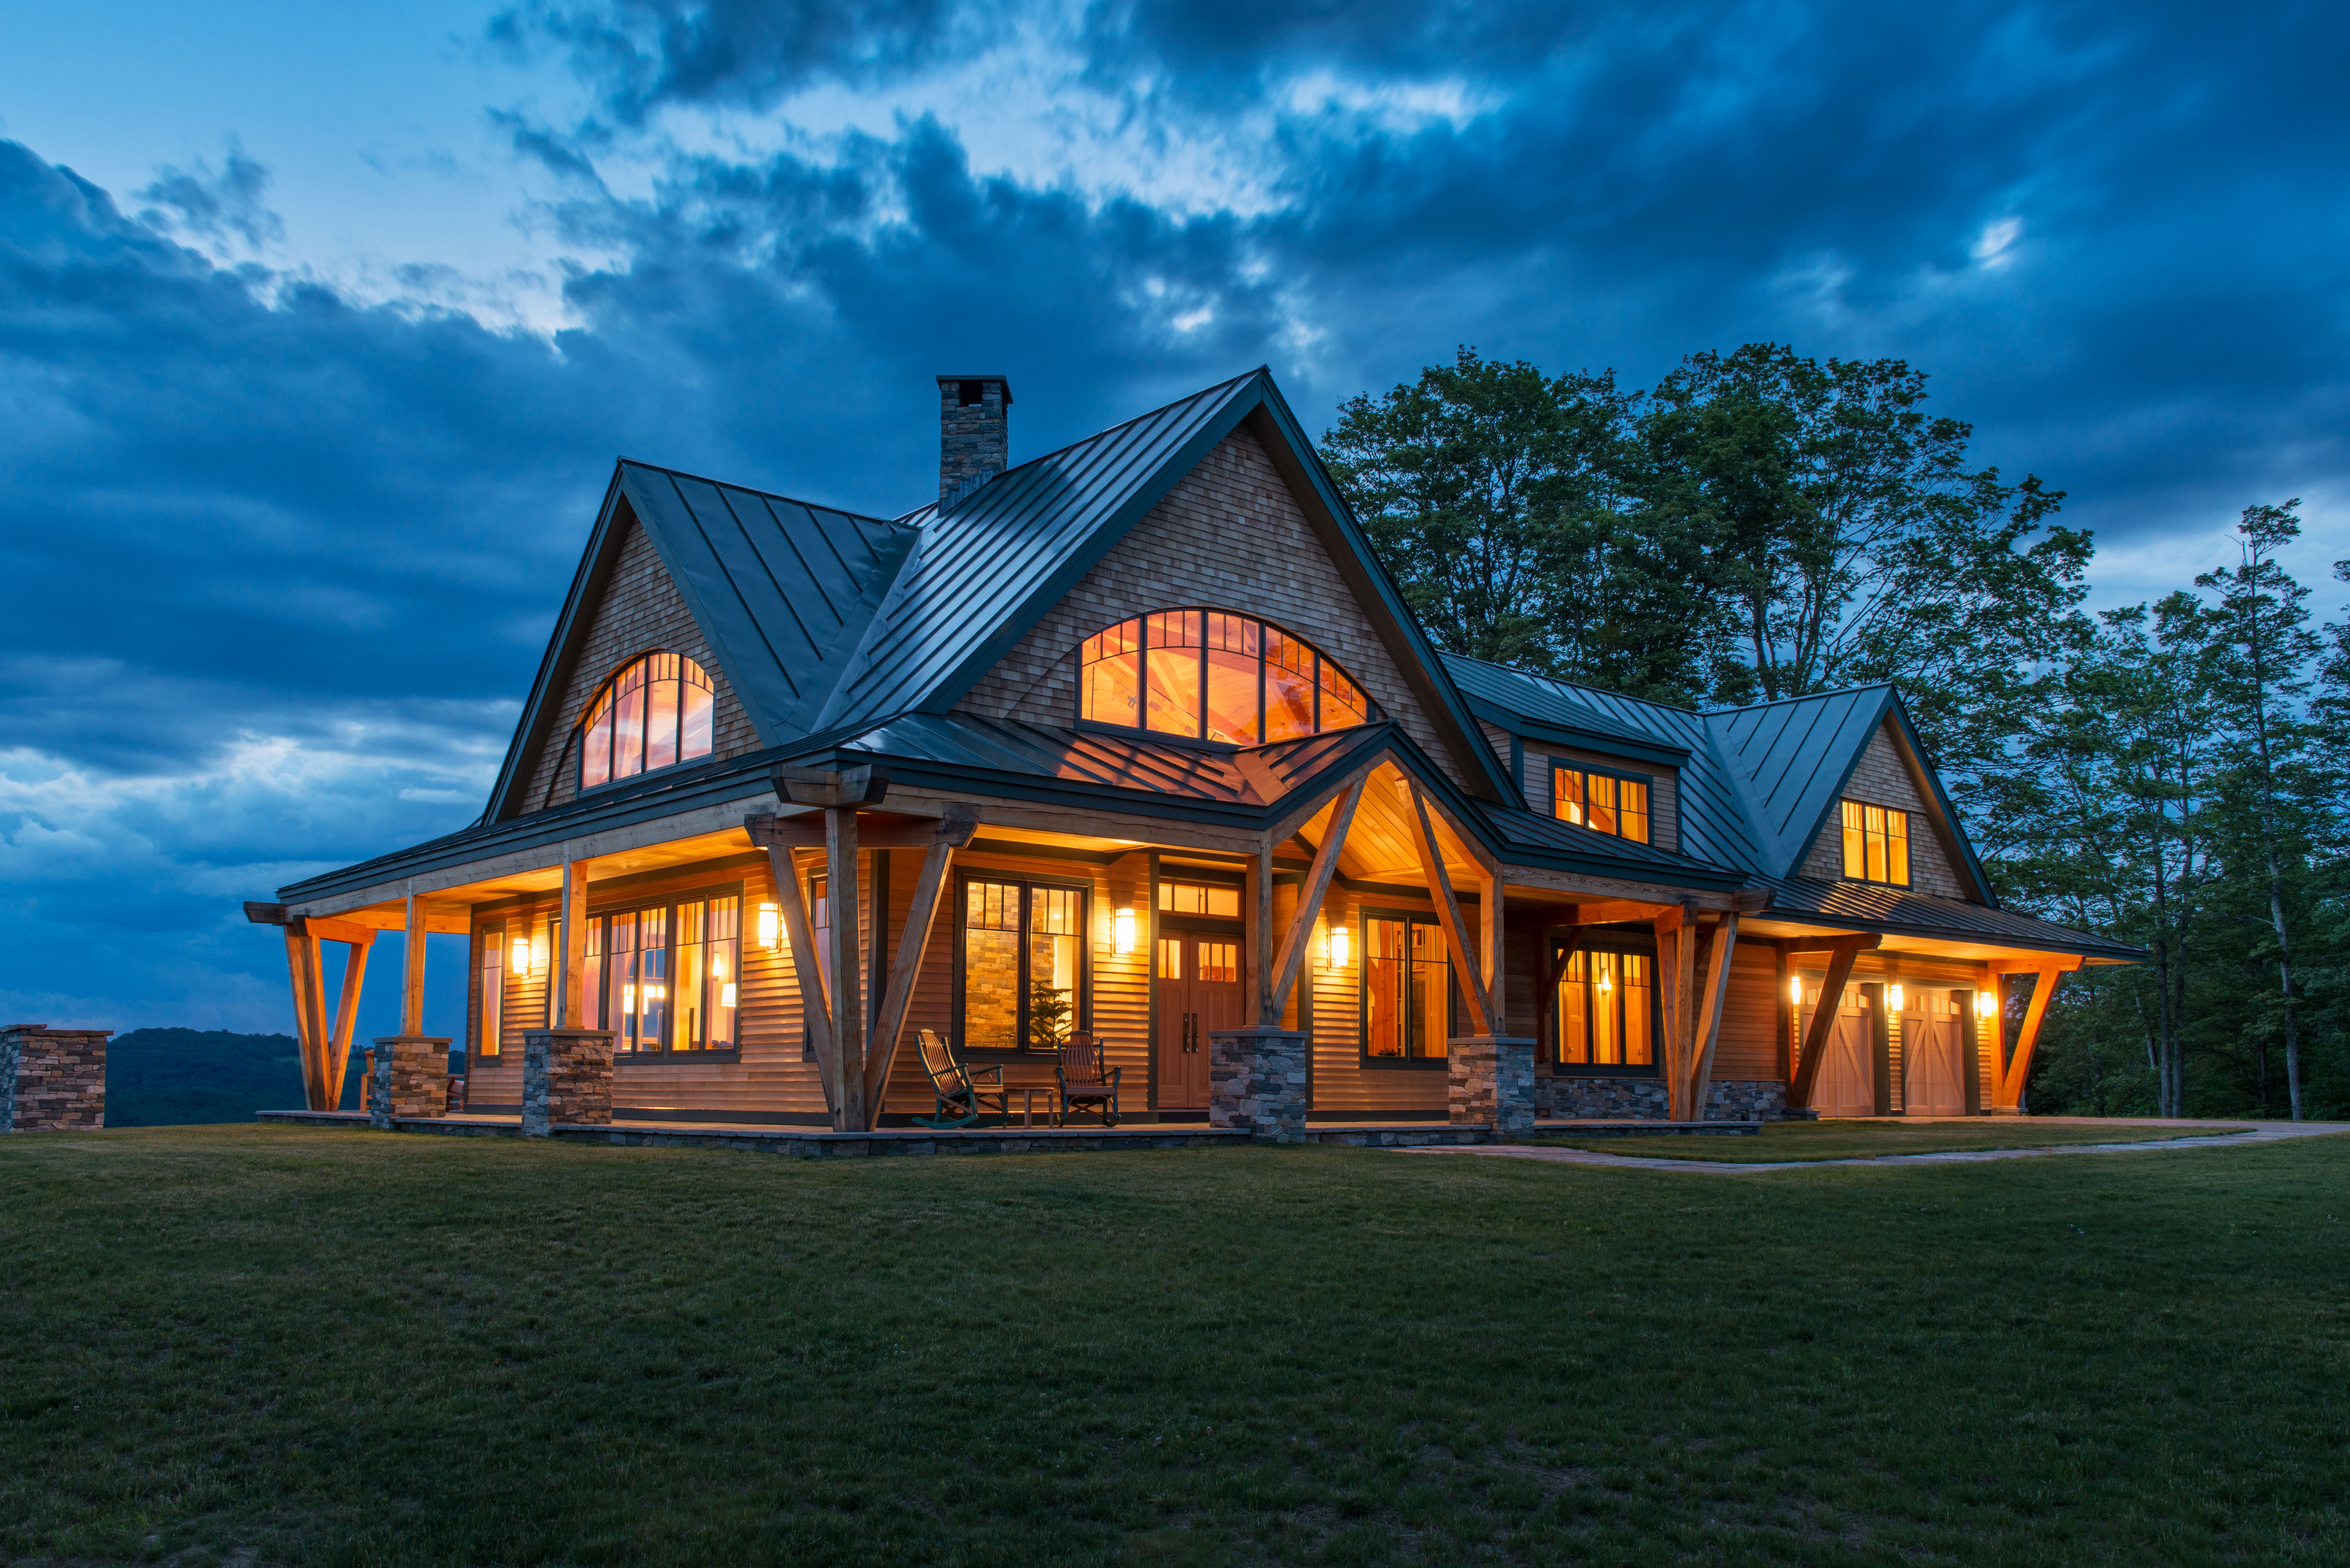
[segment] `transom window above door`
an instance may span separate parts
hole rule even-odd
[[[584,790],[712,754],[713,743],[714,690],[706,672],[696,661],[672,652],[653,652],[639,658],[619,670],[590,703],[581,733],[579,786]]]
[[[1369,723],[1377,715],[1366,693],[1336,663],[1300,639],[1254,618],[1213,609],[1172,609],[1128,618],[1085,639],[1079,650],[1079,718],[1083,722],[1247,747]]]

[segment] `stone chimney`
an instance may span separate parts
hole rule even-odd
[[[941,443],[940,501],[941,505],[961,496],[1007,467],[1007,411],[1013,400],[1007,379],[1000,375],[938,376],[941,402]]]

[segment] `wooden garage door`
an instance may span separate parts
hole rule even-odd
[[[1965,1033],[1956,1002],[1948,992],[1919,988],[1910,991],[1901,1020],[1904,1074],[1904,1105],[1907,1114],[1919,1116],[1962,1116],[1967,1115]]]
[[[1866,994],[1858,986],[1848,986],[1827,1041],[1812,1103],[1823,1116],[1869,1116],[1877,1115],[1874,1062],[1874,1034]]]

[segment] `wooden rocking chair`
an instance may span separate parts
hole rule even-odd
[[[1103,1068],[1097,1037],[1088,1033],[1073,1033],[1062,1045],[1056,1065],[1060,1101],[1056,1125],[1066,1127],[1070,1114],[1082,1104],[1099,1115],[1104,1128],[1116,1127],[1118,1116],[1118,1092],[1123,1067]]]
[[[971,1127],[989,1114],[998,1125],[1009,1120],[1001,1064],[972,1068],[955,1060],[948,1043],[934,1030],[923,1029],[917,1032],[922,1064],[932,1084],[938,1105],[933,1118],[912,1117],[916,1124],[940,1129]]]

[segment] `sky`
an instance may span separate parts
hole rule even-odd
[[[291,1031],[282,945],[239,909],[288,882],[463,826],[479,814],[617,455],[883,514],[918,505],[934,483],[936,372],[1008,374],[1015,462],[1263,362],[1315,431],[1352,394],[1395,385],[1457,348],[1653,384],[1685,353],[1769,339],[1817,357],[1899,358],[1932,374],[1932,409],[1972,422],[1976,458],[2067,492],[2064,521],[2095,531],[2093,606],[2135,603],[2235,558],[2229,531],[2243,505],[2301,497],[2307,534],[2288,562],[2339,618],[2328,563],[2350,553],[2350,9],[2336,5],[1402,3],[619,0],[379,6],[0,2],[0,537],[10,628],[0,654],[0,1022]],[[461,1033],[460,940],[434,942],[427,1030]],[[375,982],[360,1033],[391,1032],[394,985]]]

